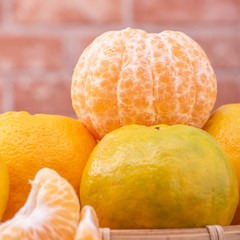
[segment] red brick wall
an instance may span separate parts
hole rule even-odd
[[[128,26],[143,29],[150,32],[159,32],[166,29],[178,30],[183,31],[197,41],[203,47],[211,61],[218,80],[218,94],[215,108],[222,104],[236,102],[240,102],[240,0],[60,0],[0,0],[0,112],[15,110],[23,110],[33,113],[49,113],[75,116],[72,109],[70,96],[71,76],[75,65],[83,49],[98,35],[108,30],[122,29]]]

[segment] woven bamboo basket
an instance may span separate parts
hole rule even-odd
[[[211,225],[204,228],[197,228],[175,229],[145,229],[123,230],[114,230],[107,228],[102,228],[100,229],[102,240],[240,240],[240,225],[223,227],[218,225]]]

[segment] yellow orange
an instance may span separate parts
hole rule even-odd
[[[0,154],[0,222],[1,220],[6,208],[9,194],[9,182],[8,171],[6,166]]]
[[[4,161],[8,167],[10,183],[10,191],[8,205],[3,219],[6,220],[12,217],[23,205],[27,198],[30,187],[27,180],[33,179],[35,175],[41,168],[46,167],[54,169],[71,183],[78,194],[83,169],[92,150],[96,144],[95,140],[89,132],[78,120],[71,118],[62,116],[39,114],[35,115],[31,115],[25,112],[9,112],[0,115],[0,152]]]
[[[95,39],[83,52],[74,70],[71,93],[73,106],[78,117],[96,138],[100,139],[107,133],[124,125],[133,124],[139,124],[148,126],[163,123],[171,125],[174,124],[185,124],[198,127],[202,127],[207,120],[211,110],[215,102],[217,89],[215,75],[210,63],[205,53],[199,45],[193,40],[182,32],[169,31],[164,31],[160,33],[148,33],[142,30],[129,28],[119,31],[111,31],[104,33]]]
[[[237,175],[239,188],[240,193],[240,103],[236,104],[230,104],[224,105],[218,108],[211,116],[203,128],[206,131],[214,137],[219,143],[226,152],[234,167]],[[233,224],[240,224],[240,204],[239,202],[235,216],[233,220]]]
[[[237,207],[239,197],[237,179],[234,169],[226,154],[217,142],[211,135],[200,129],[184,125],[177,125],[166,127],[154,128],[136,125],[129,125],[115,130],[105,136],[94,149],[87,163],[83,173],[80,189],[80,198],[82,206],[91,205],[97,213],[101,227],[109,227],[114,229],[169,228],[203,227],[207,225],[230,225]]]

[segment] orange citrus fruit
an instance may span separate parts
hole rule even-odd
[[[234,169],[226,154],[214,138],[201,129],[184,125],[174,125],[160,129],[136,125],[129,125],[115,130],[105,136],[94,149],[87,163],[83,173],[80,189],[80,201],[82,205],[91,205],[97,213],[101,227],[109,227],[114,229],[171,228],[202,227],[208,225],[230,225],[237,207],[239,197],[237,179]]]
[[[203,128],[206,131],[214,137],[219,143],[226,152],[234,167],[237,175],[239,186],[239,192],[240,190],[240,104],[228,104],[220,107],[213,113]],[[233,220],[233,224],[240,224],[240,204],[239,204],[234,218]]]
[[[7,205],[9,193],[9,182],[8,171],[6,166],[0,155],[0,222],[5,211]]]
[[[10,183],[10,191],[8,205],[3,218],[5,220],[11,218],[23,205],[27,198],[30,187],[28,183],[28,179],[33,179],[35,175],[41,168],[46,167],[54,169],[71,183],[78,194],[83,169],[92,150],[96,144],[96,141],[85,127],[78,120],[62,116],[38,114],[36,115],[31,115],[25,112],[9,112],[0,115],[0,153],[8,168]]]
[[[150,33],[137,29],[127,28],[120,31],[111,31],[104,33],[95,39],[83,52],[74,70],[71,93],[73,107],[78,117],[96,138],[100,139],[107,133],[124,125],[133,124],[139,124],[148,126],[163,123],[171,125],[174,124],[184,124],[198,127],[202,127],[207,120],[216,98],[216,80],[214,72],[208,59],[205,53],[199,45],[189,37],[182,32],[168,31],[164,31],[160,33]]]
[[[75,232],[78,224],[80,207],[79,200],[73,188],[65,179],[61,177],[53,170],[46,168],[42,168],[36,175],[33,181],[31,181],[32,189],[25,204],[13,218],[0,225],[0,239],[4,240],[5,239],[40,240],[69,240],[74,238]]]
[[[91,206],[85,205],[81,211],[80,217],[80,221],[74,240],[101,240],[101,238],[99,230],[99,224],[97,216],[95,211]]]

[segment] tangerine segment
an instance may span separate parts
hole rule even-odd
[[[177,39],[171,39],[167,30],[155,36],[151,33],[152,41],[152,49],[154,49],[154,58],[152,65],[153,71],[155,74],[154,78],[156,99],[155,104],[156,112],[158,116],[158,122],[162,123],[173,124],[181,123],[184,124],[190,124],[191,120],[191,114],[194,103],[195,87],[193,75],[193,69],[183,47],[177,41]]]
[[[73,76],[72,87],[76,89],[76,90],[72,95],[72,99],[78,99],[74,101],[73,102],[73,108],[75,109],[79,109],[79,111],[77,114],[78,118],[83,122],[88,122],[88,129],[96,136],[98,136],[98,134],[95,130],[93,126],[92,122],[86,107],[85,96],[84,94],[80,94],[80,90],[85,92],[85,81],[82,81],[87,78],[87,75],[89,66],[87,58],[88,60],[90,53],[91,46],[85,49],[80,58],[77,65],[74,70],[76,74]]]
[[[148,42],[147,32],[140,30],[136,30],[126,29],[132,34],[125,42],[125,46],[124,51],[122,57],[122,67],[121,71],[119,75],[117,92],[118,102],[118,107],[120,122],[120,126],[125,125],[137,123],[141,124],[143,122],[148,125],[152,125],[155,121],[154,99],[153,92],[153,84],[152,73],[150,67],[150,61],[149,57],[151,49],[147,46]]]
[[[201,48],[198,43],[197,43],[183,33],[179,32],[168,31],[168,37],[176,40],[181,43],[183,48],[188,56],[192,67],[194,72],[193,76],[195,85],[195,103],[192,110],[191,123],[190,125],[202,128],[208,118],[213,105],[215,103],[216,95],[217,84],[215,75],[210,63],[205,52]],[[184,102],[182,100],[182,105]]]
[[[72,90],[72,100],[74,109],[78,117],[88,128],[95,137],[99,139],[109,132],[124,125],[133,124],[149,125],[164,124],[184,124],[198,127],[202,127],[208,118],[216,99],[217,88],[215,75],[210,63],[205,53],[197,43],[183,33],[171,31],[164,31],[158,34],[148,33],[142,30],[128,28],[120,31],[111,31],[103,34],[95,40],[86,50],[80,58],[73,75]]]
[[[74,189],[66,180],[58,175],[58,173],[53,170],[44,167],[43,169],[39,170],[34,179],[31,183],[32,187],[31,191],[25,204],[13,218],[0,225],[0,239],[5,240],[3,239],[39,240],[64,240],[73,239],[79,219],[80,204]]]
[[[118,53],[123,51],[123,45],[122,41],[124,40],[123,33],[119,33],[116,38],[114,38],[115,32],[108,32],[103,35],[105,39],[100,39],[95,42],[95,49],[91,56],[90,61],[91,63],[88,70],[88,81],[85,81],[85,95],[88,112],[90,116],[91,120],[94,124],[94,129],[99,129],[98,134],[101,135],[105,132],[111,131],[116,128],[119,124],[118,112],[117,99],[117,93],[116,93],[118,78],[119,73],[121,69],[121,60],[122,56]],[[105,117],[107,113],[108,117]]]
[[[99,230],[99,224],[97,216],[95,210],[90,206],[87,205],[83,207],[83,208],[80,215],[80,222],[74,240],[101,240],[101,238]]]

